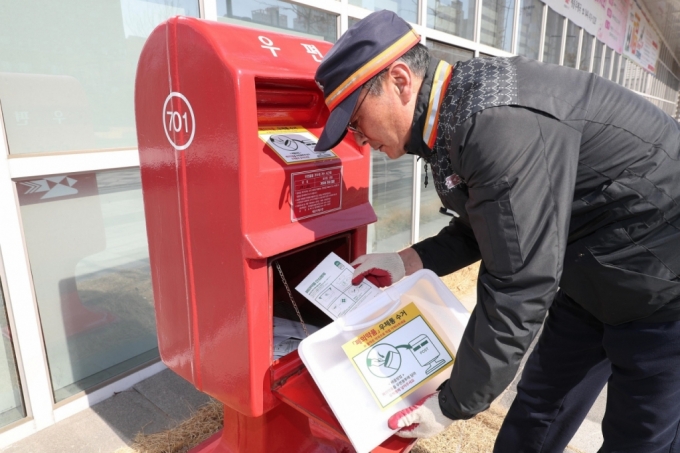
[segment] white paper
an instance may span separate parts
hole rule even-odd
[[[280,337],[274,336],[274,350],[273,355],[275,360],[280,358],[296,350],[297,350],[298,346],[301,341],[300,339],[284,337]]]
[[[278,359],[297,349],[300,341],[307,337],[300,322],[282,318],[274,317],[274,333],[273,338],[274,354],[274,359]],[[320,329],[314,325],[305,324],[307,330],[310,335]]]
[[[355,286],[351,283],[354,268],[334,253],[331,253],[295,288],[299,292],[333,319],[337,318],[351,311],[380,294],[381,290],[366,279],[359,285]]]

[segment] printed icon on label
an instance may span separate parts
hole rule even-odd
[[[447,362],[443,359],[438,360],[441,354],[427,335],[421,334],[409,342],[408,344],[395,346],[385,343],[381,343],[373,347],[369,352],[366,358],[368,368],[375,376],[383,378],[392,376],[398,371],[402,363],[402,357],[397,349],[409,349],[421,367],[427,367],[425,373],[430,374]]]
[[[343,293],[339,290],[331,285],[315,298],[319,303],[326,307],[335,300]]]
[[[366,356],[366,363],[370,372],[377,377],[382,378],[387,378],[393,376],[399,369],[401,365],[401,355],[395,347],[389,344],[381,343],[373,347]]]
[[[408,346],[410,350],[422,368],[423,367],[430,366],[426,371],[425,369],[426,374],[430,374],[446,362],[444,359],[438,360],[440,353],[435,347],[427,335],[421,334],[410,342]]]
[[[301,147],[305,147],[313,150],[316,144],[315,142],[301,135],[297,134],[289,134],[287,135],[273,135],[270,137],[270,141],[273,145],[282,150],[289,151],[295,151]]]

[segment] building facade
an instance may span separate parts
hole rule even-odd
[[[628,87],[678,119],[679,60],[672,50],[678,45],[663,38],[655,76],[647,72],[537,0],[119,0],[19,2],[0,0],[0,213],[0,416],[0,448],[64,419],[165,368],[158,354],[135,129],[133,95],[136,66],[144,42],[156,25],[177,14],[295,34],[333,42],[355,22],[374,10],[389,9],[411,23],[435,56],[453,63],[479,56],[523,56],[595,73]],[[440,205],[432,184],[424,187],[423,164],[410,156],[394,161],[373,150],[370,196],[380,222],[369,228],[368,251],[395,251],[438,232],[450,219],[439,213]]]

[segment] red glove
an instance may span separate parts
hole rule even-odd
[[[414,405],[396,413],[388,421],[388,425],[390,429],[400,429],[396,434],[401,437],[410,438],[426,438],[434,436],[445,430],[453,421],[445,416],[440,409],[439,403],[438,392],[423,398]]]
[[[397,253],[376,253],[361,256],[350,264],[355,267],[355,269],[352,280],[352,285],[359,285],[364,278],[379,287],[391,286],[405,276],[405,269],[403,261]]]

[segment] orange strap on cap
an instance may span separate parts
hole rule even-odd
[[[413,30],[412,29],[393,44],[356,71],[343,82],[324,100],[331,111],[341,102],[349,96],[355,89],[363,84],[376,74],[396,60],[414,46],[420,42],[420,36]]]

